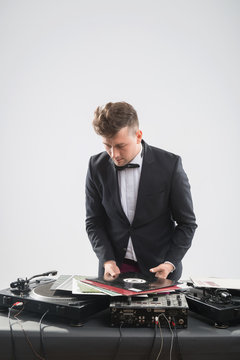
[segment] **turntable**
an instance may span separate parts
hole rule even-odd
[[[216,328],[225,328],[233,324],[240,323],[240,291],[236,291],[229,289],[223,289],[200,288],[192,287],[186,295],[187,300],[190,310],[197,313],[206,318],[214,323]]]
[[[9,308],[21,308],[25,311],[43,314],[47,312],[50,316],[58,317],[69,320],[72,325],[81,325],[86,322],[90,316],[109,307],[109,297],[105,295],[98,296],[96,295],[73,295],[69,292],[58,290],[52,290],[53,285],[57,280],[44,277],[31,281],[34,277],[39,277],[38,275],[26,280],[20,279],[10,284],[10,288],[5,289],[0,291],[0,307],[2,311],[6,310]],[[52,272],[39,275],[47,275],[52,274]]]

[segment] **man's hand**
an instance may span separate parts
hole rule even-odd
[[[166,279],[170,272],[174,269],[173,265],[172,265],[168,263],[163,263],[154,268],[151,268],[149,271],[153,273],[155,273],[155,275],[157,278],[161,278]]]
[[[109,281],[116,279],[120,273],[120,270],[116,264],[116,262],[112,260],[105,262],[104,265],[105,272],[104,273],[104,280]]]

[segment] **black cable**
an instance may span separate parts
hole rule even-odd
[[[21,328],[24,335],[25,339],[29,346],[32,352],[37,359],[42,360],[47,360],[39,354],[38,353],[34,348],[31,341],[30,340],[22,324],[20,319],[17,316],[24,310],[24,306],[23,306],[14,317],[17,321]],[[15,306],[15,305],[16,304],[12,305]]]
[[[121,342],[122,342],[122,333],[121,328],[123,324],[120,324],[119,329],[119,339],[116,352],[114,357],[113,360],[116,360],[119,354]]]
[[[163,313],[159,315],[159,317],[162,316],[166,321],[168,325],[169,331],[170,329],[171,336],[171,340],[169,354],[169,360],[172,360],[172,355],[173,345],[174,335],[173,330],[172,330],[170,321],[169,321],[164,313]],[[157,360],[159,358],[155,359]],[[160,325],[160,322],[159,323]]]
[[[177,333],[177,329],[175,320],[173,317],[174,324],[173,329],[174,327],[174,334],[176,346],[177,347],[178,357],[179,360],[183,360],[180,348],[178,335]]]
[[[8,316],[8,318],[10,330],[11,337],[12,351],[12,356],[11,356],[13,360],[16,360],[16,351],[14,338],[12,326],[10,317],[11,315],[11,311],[14,306],[13,304],[10,309],[9,307]]]
[[[39,322],[40,332],[40,347],[41,353],[44,359],[47,360],[46,353],[44,349],[43,333],[43,330],[41,324],[42,326],[42,322],[44,318],[47,314],[49,311],[48,309],[42,316]]]
[[[151,348],[150,351],[150,353],[148,359],[151,360],[153,356],[154,352],[154,348],[156,339],[157,329],[157,325],[155,321],[154,328],[154,335]]]
[[[48,309],[42,316],[39,322],[40,330],[40,345],[43,356],[42,356],[36,352],[22,325],[20,320],[17,316],[23,311],[24,307],[22,307],[14,316],[21,328],[25,337],[25,339],[30,347],[35,357],[41,360],[46,360],[44,349],[43,338],[42,330],[41,326],[43,318],[44,318],[49,311]],[[11,320],[11,310],[15,307],[17,306],[15,302],[9,309],[8,314],[8,318],[10,330],[12,347],[12,358],[13,360],[17,360],[16,355],[16,349],[15,344],[14,337]]]
[[[162,352],[163,348],[163,343],[164,343],[163,339],[163,335],[160,321],[160,316],[163,314],[159,314],[161,315],[158,315],[157,319],[157,323],[159,327],[160,335],[161,342],[160,345],[160,349],[157,355],[156,360],[158,360]]]

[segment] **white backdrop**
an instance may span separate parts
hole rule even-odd
[[[153,145],[181,155],[191,184],[198,228],[191,248],[185,257],[183,278],[198,276],[240,277],[239,260],[239,205],[240,201],[239,149],[240,47],[239,43],[240,25],[240,0],[184,0],[180,1],[142,0],[92,0],[88,1],[66,0],[16,1],[1,0],[0,5],[0,228],[1,253],[0,262],[0,288],[8,287],[10,281],[56,268],[60,274],[97,275],[97,261],[85,233],[85,203],[84,185],[89,156],[102,150],[101,139],[94,133],[91,123],[95,107],[110,101],[127,101],[135,107],[138,113],[145,141]]]

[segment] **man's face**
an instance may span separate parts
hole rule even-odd
[[[103,143],[107,152],[111,158],[117,166],[123,166],[128,163],[137,155],[140,150],[140,145],[142,137],[142,133],[141,130],[134,130],[128,127],[124,127],[114,136],[110,138],[102,137]]]

